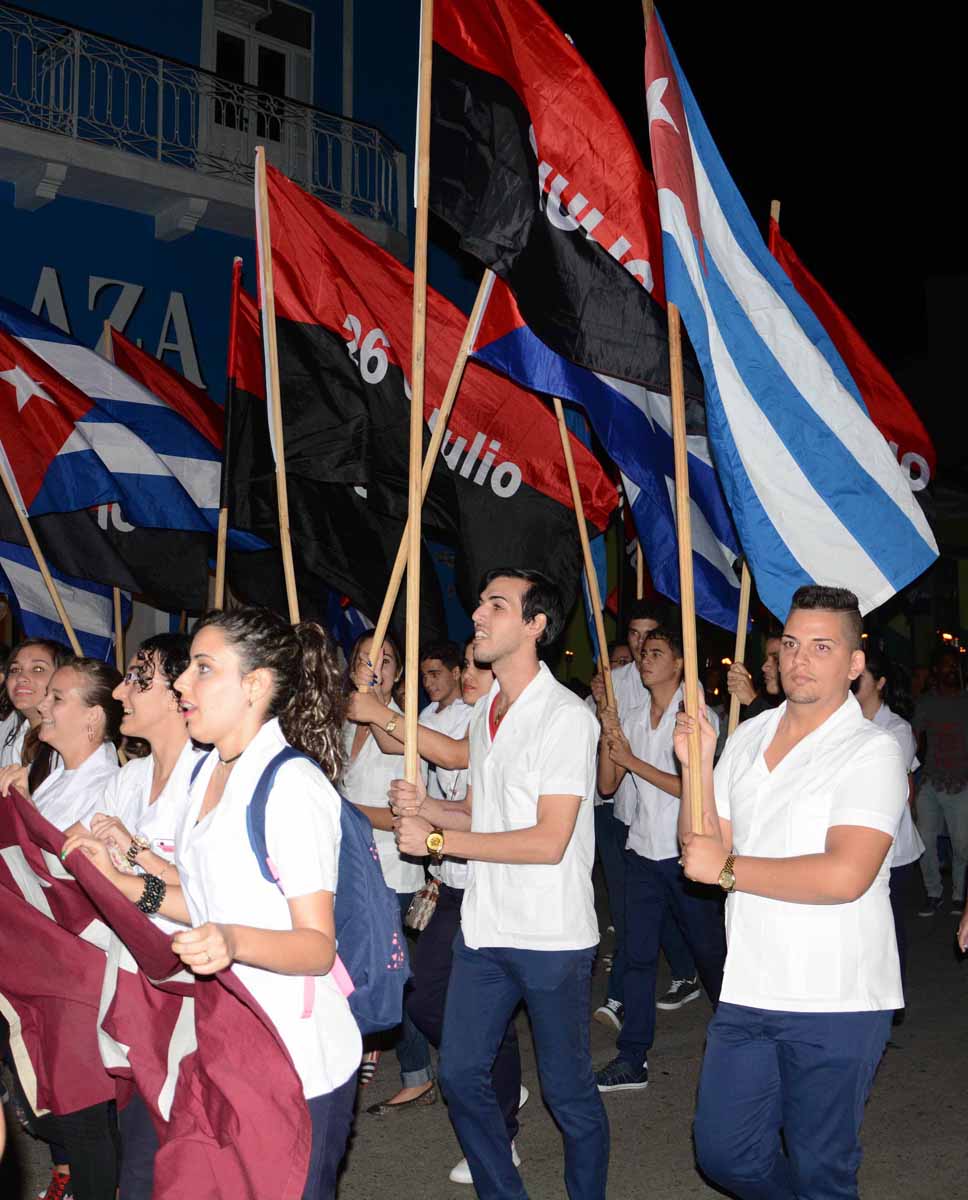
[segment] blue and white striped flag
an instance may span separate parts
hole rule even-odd
[[[785,619],[795,588],[811,581],[848,588],[857,594],[862,612],[877,607],[925,570],[938,555],[935,539],[889,446],[869,418],[859,390],[825,331],[770,253],[713,142],[656,14],[648,28],[645,65],[650,139],[659,198],[667,298],[679,307],[705,379],[707,428],[717,470],[761,599],[778,618]]]
[[[28,548],[0,541],[0,591],[5,592],[26,636],[52,638],[66,643],[68,639],[32,552]],[[113,591],[111,587],[74,577],[52,569],[51,574],[84,653],[90,657],[106,660],[112,655],[114,640]],[[122,592],[122,621],[127,625],[131,612],[130,593]]]

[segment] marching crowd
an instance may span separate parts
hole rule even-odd
[[[419,665],[428,703],[418,724],[419,780],[404,780],[400,650],[389,636],[375,665],[371,634],[360,637],[343,672],[327,635],[315,624],[292,625],[263,608],[209,613],[191,633],[149,637],[121,673],[46,639],[26,639],[8,654],[0,708],[0,795],[16,790],[65,836],[65,866],[83,855],[166,934],[183,966],[197,977],[233,970],[273,1023],[297,1070],[313,1127],[305,1200],[332,1197],[352,1124],[445,1100],[463,1155],[449,1175],[485,1198],[525,1198],[517,1136],[524,1089],[514,1015],[523,1004],[532,1025],[542,1096],[563,1135],[565,1187],[572,1200],[605,1198],[610,1133],[602,1094],[646,1089],[658,1007],[675,1010],[705,994],[711,1008],[694,1128],[697,1164],[709,1179],[743,1200],[856,1197],[863,1109],[892,1024],[904,1019],[905,914],[919,865],[927,898],[919,916],[939,919],[945,906],[938,845],[945,828],[952,848],[950,911],[962,914],[968,846],[968,706],[956,650],[942,653],[908,723],[895,709],[893,668],[881,653],[865,653],[856,597],[841,588],[801,587],[757,674],[733,663],[726,685],[743,707],[740,727],[726,740],[711,688],[696,723],[683,712],[683,647],[674,612],[638,603],[610,657],[613,704],[601,672],[585,702],[551,675],[540,653],[560,635],[566,615],[556,586],[536,572],[499,568],[484,576],[469,642],[424,646]],[[335,908],[341,845],[341,794],[369,819],[384,883],[396,896],[412,969],[395,1031],[362,1037],[339,974]],[[149,1096],[68,1113],[35,1113],[8,1048],[13,1110],[51,1151],[50,1200],[151,1199],[158,1135]],[[589,984],[600,935],[591,877],[598,854],[615,937],[605,1002],[592,1013]],[[379,1054],[394,1052],[401,1084],[393,1095],[368,1103]],[[588,1033],[592,1018],[616,1033],[614,1057],[593,1064]],[[262,794],[270,879],[254,850],[250,810]],[[691,829],[688,795],[691,772],[700,775],[704,828]],[[657,996],[659,955],[671,968],[672,987]],[[182,1002],[190,1049],[192,999]],[[968,947],[968,913],[956,935]],[[688,753],[698,725],[699,762]]]

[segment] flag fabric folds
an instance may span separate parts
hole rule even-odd
[[[888,445],[872,423],[857,387],[825,330],[769,251],[718,153],[656,14],[647,31],[645,67],[649,127],[663,233],[663,256],[667,299],[677,304],[704,373],[708,432],[717,471],[762,601],[783,620],[796,587],[811,582],[848,587],[857,594],[863,612],[877,607],[926,569],[938,554],[933,535]]]
[[[902,469],[909,474],[912,490],[918,491],[926,487],[934,473],[936,464],[935,448],[920,418],[903,392],[843,311],[806,267],[790,243],[781,234],[778,223],[770,218],[769,248],[830,337],[858,388],[871,419],[900,460]]]
[[[68,639],[48,590],[32,553],[28,548],[0,541],[0,591],[6,592],[25,636],[51,638],[65,643]],[[68,575],[49,567],[64,606],[85,655],[103,660],[111,657],[115,637],[112,587]],[[126,626],[131,614],[130,593],[122,592],[122,621]]]
[[[373,618],[378,610],[406,516],[409,388],[403,365],[410,360],[412,274],[333,211],[269,167],[268,185],[288,486],[322,487],[307,533],[324,550],[335,539],[348,543],[344,570],[337,578],[332,558],[325,559],[319,574]],[[478,364],[468,363],[424,506],[423,523],[427,533],[458,547],[459,575],[466,600],[473,599],[481,572],[496,565],[532,566],[548,572],[571,598],[577,593],[580,553],[565,464],[553,414],[534,396]],[[428,292],[428,358],[425,409],[427,445],[466,324],[466,317],[433,290]],[[573,449],[590,523],[603,528],[617,499],[615,489],[591,454],[573,438]],[[365,598],[355,576],[366,569],[373,575]],[[333,531],[324,540],[316,524],[329,521]],[[294,549],[302,541],[294,527]]]
[[[680,593],[671,420],[669,398],[634,384],[588,371],[552,352],[526,324],[513,296],[503,281],[495,279],[471,347],[474,356],[527,386],[581,404],[607,454],[619,468],[637,531],[656,588],[678,603]],[[739,542],[711,461],[706,438],[699,433],[688,436],[688,445],[695,594],[698,616],[725,628],[735,630],[738,613],[739,582],[733,566],[739,553]]]
[[[11,1024],[11,1048],[29,1100],[39,1108],[63,1113],[124,1094],[132,1078],[152,1109],[160,1142],[154,1173],[154,1200],[176,1200],[203,1195],[214,1200],[300,1200],[305,1182],[311,1138],[310,1120],[299,1078],[277,1031],[232,971],[222,972],[200,987],[186,981],[167,935],[157,928],[79,853],[72,855],[65,870],[58,857],[65,837],[14,792],[0,799],[0,891],[5,919],[0,923],[0,1009]],[[120,938],[131,957],[117,970],[113,989],[103,988],[110,929]],[[105,1069],[98,1048],[99,1008],[102,1033],[126,1048],[126,1063]],[[180,1022],[185,996],[193,993],[198,1047],[186,1053],[185,1031]],[[34,951],[25,958],[21,950],[27,937]]]
[[[552,350],[589,369],[669,392],[667,328],[662,307],[661,239],[655,186],[628,131],[608,96],[573,45],[534,0],[440,0],[435,4],[430,207],[459,233],[462,247],[505,279],[515,293],[526,323]],[[687,354],[687,389],[701,395],[701,380],[693,359]]]

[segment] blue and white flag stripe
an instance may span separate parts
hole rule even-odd
[[[883,603],[928,567],[937,555],[935,539],[886,441],[869,419],[855,383],[826,333],[769,251],[721,159],[670,47],[686,118],[702,232],[702,259],[681,198],[666,187],[659,190],[667,294],[678,306],[703,369],[706,386],[707,425],[718,471],[763,603],[783,620],[794,590],[803,583],[817,582],[851,588],[865,613]],[[662,111],[650,111],[650,120],[663,119]]]
[[[670,408],[668,398],[627,382],[595,374],[555,354],[525,325],[472,351],[475,357],[499,370],[526,387],[575,402],[583,408],[605,450],[620,469],[640,541],[656,589],[678,603],[680,592]],[[703,437],[689,436],[688,447],[696,608],[699,616],[726,629],[735,630],[738,616],[739,583],[734,566],[740,547]]]
[[[68,639],[32,553],[28,548],[0,541],[0,590],[6,591],[26,636],[52,638],[66,643]],[[110,657],[114,643],[113,588],[72,577],[52,569],[51,574],[84,653],[104,661]],[[127,624],[131,611],[130,594],[122,591],[122,619]]]

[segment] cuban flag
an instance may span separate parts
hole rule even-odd
[[[656,14],[648,26],[645,68],[650,139],[659,199],[667,298],[679,307],[705,379],[707,427],[715,464],[761,599],[778,618],[785,619],[795,588],[813,582],[845,587],[857,593],[862,613],[874,609],[923,572],[938,555],[934,537],[888,444],[871,421],[857,386],[826,332],[768,249],[718,153]]]
[[[492,275],[485,307],[472,341],[471,354],[526,387],[580,404],[605,450],[618,467],[653,582],[659,591],[678,603],[680,595],[671,417],[669,398],[637,385],[585,369],[552,351],[526,324],[513,295],[504,282]],[[734,631],[738,616],[739,582],[734,568],[740,545],[711,461],[706,438],[698,434],[688,437],[694,579],[697,612],[705,620]]]
[[[39,482],[35,497],[26,506],[31,515],[119,501],[127,522],[144,527],[211,532],[217,529],[221,453],[186,420],[113,364],[63,332],[10,301],[1,300],[0,311],[0,400],[3,416],[16,402],[20,424],[39,413],[31,429],[49,417],[54,400],[59,400],[74,423],[73,436],[60,440],[61,429],[35,443],[33,471]],[[19,480],[22,437],[3,438],[3,446]],[[8,373],[20,367],[15,381]],[[45,392],[51,408],[42,407]]]
[[[6,593],[26,636],[50,638],[66,642],[67,637],[48,590],[31,551],[27,548],[6,542],[0,542],[0,590]],[[52,576],[85,655],[106,661],[113,653],[114,635],[113,588],[71,576],[50,568]],[[122,621],[126,626],[131,614],[130,593],[122,592]]]

